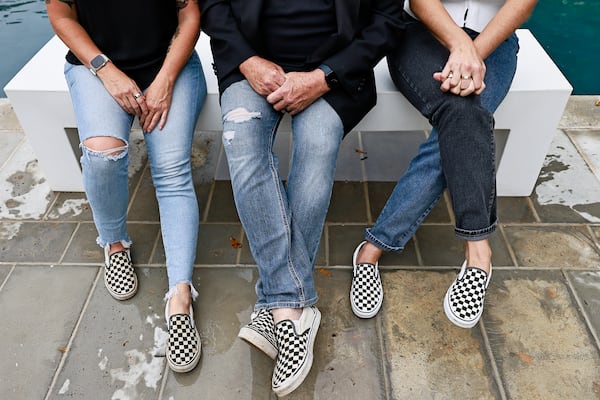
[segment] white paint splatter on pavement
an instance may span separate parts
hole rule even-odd
[[[70,381],[71,380],[67,379],[66,380],[62,386],[58,393],[62,395],[63,394],[65,394],[69,389]]]

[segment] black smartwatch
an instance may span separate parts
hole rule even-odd
[[[110,60],[107,56],[103,54],[100,54],[96,56],[90,61],[90,67],[89,69],[94,76],[98,75],[97,74],[98,69],[99,70],[107,64]]]
[[[329,88],[332,89],[339,87],[340,84],[336,74],[335,73],[330,67],[324,64],[322,64],[317,68],[324,72],[326,82]]]

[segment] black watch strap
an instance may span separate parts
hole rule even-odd
[[[322,64],[317,68],[320,69],[324,72],[326,82],[329,88],[332,89],[339,87],[340,84],[337,76],[333,70],[328,66],[326,64]]]

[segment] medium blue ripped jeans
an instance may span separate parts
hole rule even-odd
[[[162,236],[165,250],[169,283],[171,288],[178,283],[191,283],[198,235],[199,213],[191,172],[191,148],[195,124],[206,95],[206,84],[198,55],[194,52],[178,77],[175,84],[167,122],[162,131],[156,127],[152,132],[144,134],[153,181],[159,206]],[[84,188],[91,207],[98,234],[97,243],[103,248],[112,243],[121,241],[127,248],[132,244],[126,228],[127,212],[129,197],[128,187],[129,138],[134,116],[124,111],[104,87],[100,79],[92,75],[85,66],[66,63],[65,74],[73,103],[83,154],[81,158]],[[90,150],[83,144],[88,138],[107,136],[120,139],[125,145],[118,148],[100,152]]]
[[[436,204],[448,183],[456,220],[455,234],[465,240],[480,240],[489,237],[496,227],[496,205],[493,130],[491,115],[498,107],[508,92],[516,69],[517,53],[519,48],[517,36],[513,34],[496,48],[486,59],[485,89],[480,96],[471,95],[465,98],[441,92],[439,88],[440,83],[432,79],[433,72],[441,71],[448,58],[449,51],[436,40],[422,23],[414,20],[407,25],[406,33],[393,54],[387,56],[391,75],[398,88],[430,121],[434,127],[428,139],[420,146],[418,154],[412,160],[407,171],[399,180],[374,226],[366,230],[365,239],[384,251],[402,251],[419,226]],[[465,29],[473,39],[479,34],[474,31]],[[440,155],[440,146],[445,146],[443,151]]]
[[[278,172],[278,160],[273,148],[276,132],[283,115],[277,111],[244,80],[230,85],[224,92],[221,99],[221,106],[223,118],[223,143],[228,161],[236,206],[259,271],[259,279],[255,288],[258,298],[255,309],[290,308],[303,308],[317,303],[317,295],[314,285],[313,270],[333,185],[337,154],[343,135],[343,125],[338,115],[325,100],[319,99],[302,112],[292,117],[292,130],[293,146],[289,173],[285,186]]]

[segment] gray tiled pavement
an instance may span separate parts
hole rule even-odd
[[[361,321],[352,315],[347,299],[351,276],[350,261],[352,251],[383,206],[394,185],[389,182],[406,168],[406,162],[426,133],[396,135],[392,133],[351,135],[343,144],[336,182],[315,272],[323,320],[316,343],[315,364],[303,385],[287,398],[304,399],[600,399],[600,107],[594,106],[595,97],[572,96],[533,193],[527,198],[499,198],[500,229],[493,238],[494,272],[482,321],[472,330],[459,329],[445,319],[441,300],[462,259],[462,243],[452,235],[453,216],[446,196],[435,208],[402,254],[386,254],[381,260],[385,299],[383,309],[375,319]],[[247,322],[255,299],[253,285],[258,275],[235,210],[217,132],[196,134],[192,161],[202,220],[193,282],[201,293],[194,311],[203,341],[203,359],[193,372],[181,375],[169,371],[164,360],[165,329],[162,298],[168,286],[155,198],[141,141],[135,142],[130,184],[129,229],[135,243],[133,256],[139,268],[140,290],[133,299],[117,303],[105,290],[101,275],[102,251],[97,247],[90,209],[83,194],[51,192],[8,103],[0,100],[0,336],[5,340],[0,353],[0,399],[276,399],[269,386],[274,362],[235,338],[241,325]],[[282,138],[278,146],[284,154],[289,144]],[[362,173],[371,178],[367,183],[355,181]],[[387,155],[388,148],[398,149],[402,154]],[[237,240],[243,247],[231,246]]]

